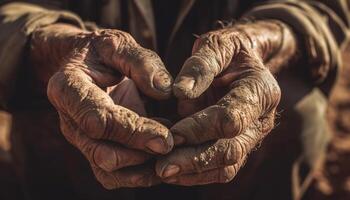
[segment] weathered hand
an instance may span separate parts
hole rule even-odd
[[[254,23],[242,24],[207,33],[199,37],[194,45],[192,55],[185,63],[175,81],[173,88],[174,93],[179,99],[178,112],[184,116],[192,114],[172,126],[171,131],[174,137],[175,145],[188,145],[178,147],[169,154],[157,161],[156,168],[157,174],[167,183],[183,185],[195,185],[227,182],[232,180],[250,152],[273,128],[276,109],[280,99],[280,88],[272,74],[278,71],[295,54],[296,44],[294,36],[285,25],[277,21],[259,21]]]
[[[144,94],[157,99],[163,99],[169,97],[171,90],[172,79],[158,56],[154,52],[140,47],[129,34],[116,30],[101,30],[94,32],[86,32],[68,25],[58,24],[39,29],[33,34],[31,56],[39,71],[39,76],[44,81],[49,78],[47,92],[49,99],[59,113],[61,129],[66,139],[80,150],[86,157],[90,163],[97,178],[106,188],[111,189],[119,187],[136,187],[149,186],[158,182],[151,168],[139,167],[127,167],[141,164],[150,158],[150,154],[166,154],[173,148],[173,139],[168,129],[156,121],[139,115],[145,112],[141,101],[138,95],[136,87]],[[129,77],[135,85],[122,82],[117,84],[125,76]]]

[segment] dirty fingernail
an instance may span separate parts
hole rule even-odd
[[[184,143],[185,143],[185,138],[182,136],[180,136],[176,134],[173,135],[174,140],[174,144],[176,145],[180,145]]]
[[[178,174],[176,173],[179,173],[180,169],[180,167],[176,165],[169,165],[164,169],[163,176],[165,178]]]
[[[178,78],[173,86],[173,91],[174,95],[178,98],[183,99],[191,98],[193,95],[193,90],[195,83],[195,81],[193,77],[187,77],[181,76],[183,77]]]
[[[174,86],[178,88],[178,89],[185,90],[192,90],[194,86],[195,82],[194,78],[193,77],[189,77],[183,76],[178,79],[180,80],[177,80]]]
[[[153,81],[154,87],[159,90],[165,93],[169,93],[171,92],[171,88],[173,80],[172,81],[171,75],[164,71],[158,71],[154,76]]]
[[[160,138],[157,138],[150,140],[146,145],[148,149],[155,153],[157,153],[162,154],[167,153],[167,149],[165,144],[163,140]]]

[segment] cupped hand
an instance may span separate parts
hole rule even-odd
[[[281,92],[278,84],[272,73],[276,72],[294,56],[296,47],[296,42],[293,34],[285,25],[277,21],[260,21],[252,23],[236,25],[202,35],[195,42],[191,57],[187,59],[175,81],[173,91],[179,100],[178,109],[180,114],[187,117],[175,124],[171,129],[177,147],[171,152],[157,161],[156,171],[163,181],[167,183],[182,185],[196,185],[227,182],[233,179],[249,154],[273,128],[277,105],[280,100]]]
[[[146,117],[143,104],[137,90],[145,95],[159,100],[167,98],[171,95],[172,79],[157,54],[140,46],[129,34],[118,30],[100,30],[93,32],[89,32],[64,24],[56,24],[39,29],[33,34],[31,56],[38,69],[42,71],[38,73],[43,79],[49,79],[47,89],[49,99],[59,113],[61,130],[66,139],[81,151],[90,163],[97,179],[106,188],[111,189],[121,187],[144,187],[159,183],[152,168],[141,166],[153,155],[165,154],[172,150],[173,144],[173,139],[168,129],[158,122]],[[121,82],[124,76],[130,78]]]

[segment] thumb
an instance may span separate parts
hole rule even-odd
[[[192,56],[186,60],[180,72],[176,78],[173,87],[173,91],[176,97],[180,99],[191,99],[199,97],[210,85],[213,81],[214,77],[221,73],[229,64],[232,58],[235,49],[230,34],[222,34],[219,31],[206,34],[197,39],[194,45],[193,49]]]

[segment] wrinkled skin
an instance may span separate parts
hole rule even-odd
[[[149,186],[161,182],[182,185],[196,185],[227,182],[232,180],[248,155],[265,136],[272,130],[277,107],[281,94],[278,84],[273,75],[278,73],[294,57],[297,47],[296,40],[290,29],[281,22],[269,20],[236,25],[202,35],[195,42],[192,55],[184,64],[174,84],[160,59],[155,53],[141,47],[126,33],[115,30],[100,30],[94,33],[86,32],[70,26],[61,24],[53,25],[39,29],[32,36],[32,57],[38,68],[39,79],[48,84],[48,97],[58,111],[61,121],[61,129],[65,137],[84,154],[89,161],[97,179],[107,188]],[[185,117],[169,129],[155,121],[145,117],[146,114],[137,90],[147,96],[160,100],[168,98],[171,93],[171,86],[175,95],[179,100],[178,106],[179,114]],[[156,165],[152,166],[143,164],[154,155],[158,157]],[[130,78],[120,82],[124,75]],[[133,83],[123,87],[124,82]],[[172,150],[173,142],[177,146]],[[46,70],[39,70],[45,65]]]
[[[171,129],[177,147],[168,155],[159,159],[156,165],[156,172],[166,183],[190,186],[213,183],[224,183],[233,179],[249,154],[273,128],[276,108],[280,100],[281,92],[279,86],[272,73],[276,74],[295,56],[297,43],[295,37],[288,27],[277,21],[261,21],[253,23],[237,25],[208,33],[199,37],[193,47],[192,55],[184,64],[181,71],[175,80],[173,90],[179,101],[178,109],[180,114],[187,117],[176,123]]]
[[[81,151],[90,163],[97,179],[106,188],[111,189],[121,187],[145,187],[160,183],[159,178],[156,177],[152,166],[144,164],[153,155],[166,154],[173,148],[173,139],[168,129],[157,121],[147,118],[142,100],[137,90],[138,89],[148,96],[159,100],[170,97],[172,79],[158,56],[153,52],[139,46],[129,34],[116,30],[100,30],[96,32],[84,32],[70,25],[56,24],[39,29],[33,34],[31,55],[33,62],[38,68],[39,79],[46,83],[49,78],[47,89],[48,97],[59,113],[61,130],[66,139]],[[123,79],[123,75],[129,77]],[[47,70],[42,70],[44,66]]]

